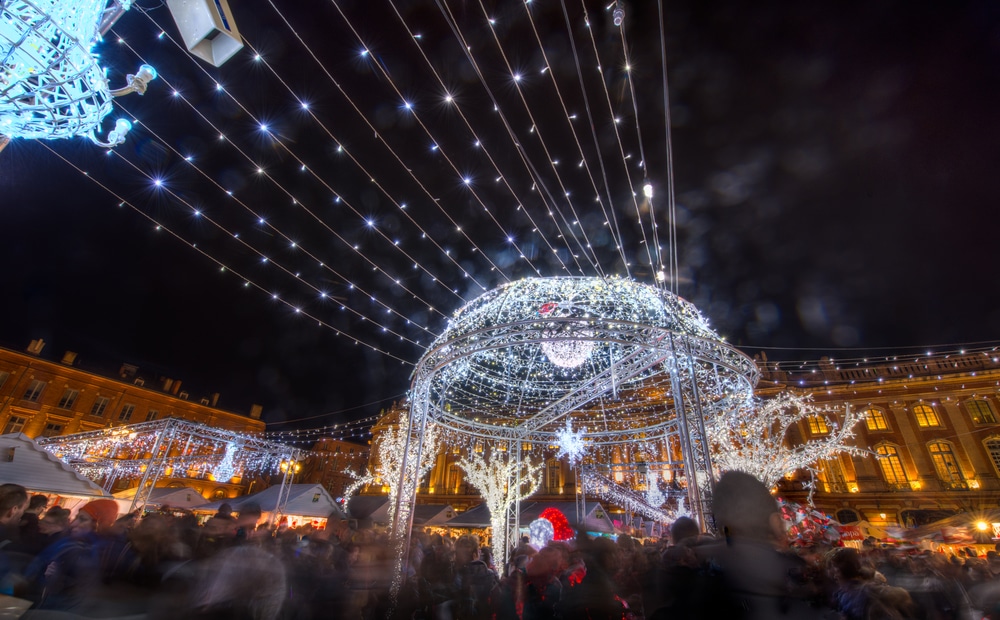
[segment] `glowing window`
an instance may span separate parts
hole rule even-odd
[[[966,408],[975,424],[996,424],[996,417],[992,405],[987,399],[971,399],[964,403]]]
[[[992,437],[987,439],[983,442],[989,454],[991,460],[999,474],[1000,472],[1000,438],[996,437]]]
[[[913,407],[913,412],[919,427],[938,427],[941,425],[938,416],[931,406],[924,404],[918,404]]]
[[[889,430],[887,420],[884,411],[878,408],[870,407],[863,412],[863,416],[866,422],[866,425],[869,431],[885,431]]]
[[[929,444],[928,448],[936,471],[939,478],[944,482],[948,484],[964,483],[964,477],[960,469],[951,445],[946,442],[940,441]]]
[[[878,460],[880,466],[884,477],[887,483],[894,486],[901,486],[907,484],[907,477],[897,448],[889,445],[883,445],[876,448],[876,451],[880,458]]]
[[[825,417],[816,415],[818,416],[811,416],[808,418],[809,430],[811,434],[816,435],[827,434],[829,431],[829,426]]]

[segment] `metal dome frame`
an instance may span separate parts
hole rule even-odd
[[[423,429],[432,421],[453,435],[506,446],[518,461],[524,444],[550,445],[559,443],[559,435],[574,428],[588,449],[637,442],[650,444],[676,439],[682,454],[689,504],[703,527],[712,481],[712,464],[704,427],[707,417],[731,411],[751,398],[760,374],[754,360],[719,338],[693,304],[664,289],[617,277],[557,277],[520,279],[488,292],[456,311],[447,328],[430,345],[412,373],[408,427],[412,430],[400,466],[406,473],[408,461],[421,458]],[[401,536],[409,533],[418,480],[402,475],[394,531]],[[512,528],[519,525],[516,505],[510,515]]]

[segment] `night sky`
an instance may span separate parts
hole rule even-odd
[[[97,49],[115,87],[143,61],[161,73],[144,97],[121,98],[115,113],[140,121],[113,155],[83,139],[42,143],[17,140],[0,153],[1,344],[17,350],[42,337],[50,359],[77,350],[82,366],[111,373],[127,361],[146,374],[179,378],[194,398],[221,391],[220,407],[241,412],[262,403],[266,422],[313,426],[369,416],[405,393],[412,366],[451,312],[493,286],[526,276],[618,274],[650,283],[651,217],[666,257],[668,172],[660,27],[666,36],[680,295],[696,304],[720,333],[748,353],[793,360],[871,355],[899,349],[1000,341],[997,208],[1000,118],[1000,6],[992,2],[664,2],[662,22],[655,1],[625,2],[624,41],[603,1],[310,2],[229,0],[248,46],[218,70],[177,49],[178,33],[166,7],[130,10]],[[641,194],[645,176],[654,187],[652,210]]]

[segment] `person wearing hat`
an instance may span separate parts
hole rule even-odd
[[[118,514],[118,504],[112,499],[96,499],[80,507],[70,525],[69,536],[62,537],[42,551],[28,567],[24,575],[31,584],[29,596],[37,603],[36,608],[69,611],[79,609],[88,594],[94,593],[102,575],[101,557],[103,549],[109,544],[106,533],[116,521]]]

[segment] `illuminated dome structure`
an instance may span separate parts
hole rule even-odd
[[[668,443],[680,448],[690,505],[701,518],[705,483],[712,470],[705,435],[705,420],[748,403],[759,375],[753,360],[722,340],[693,305],[664,289],[618,278],[560,277],[521,279],[485,293],[456,312],[446,330],[430,345],[414,371],[410,395],[410,424],[415,442],[404,459],[419,458],[421,428],[431,421],[455,436],[495,445],[519,457],[523,447],[557,445],[574,460],[600,449],[628,443],[652,448]],[[416,480],[405,481],[400,504],[413,501]]]

